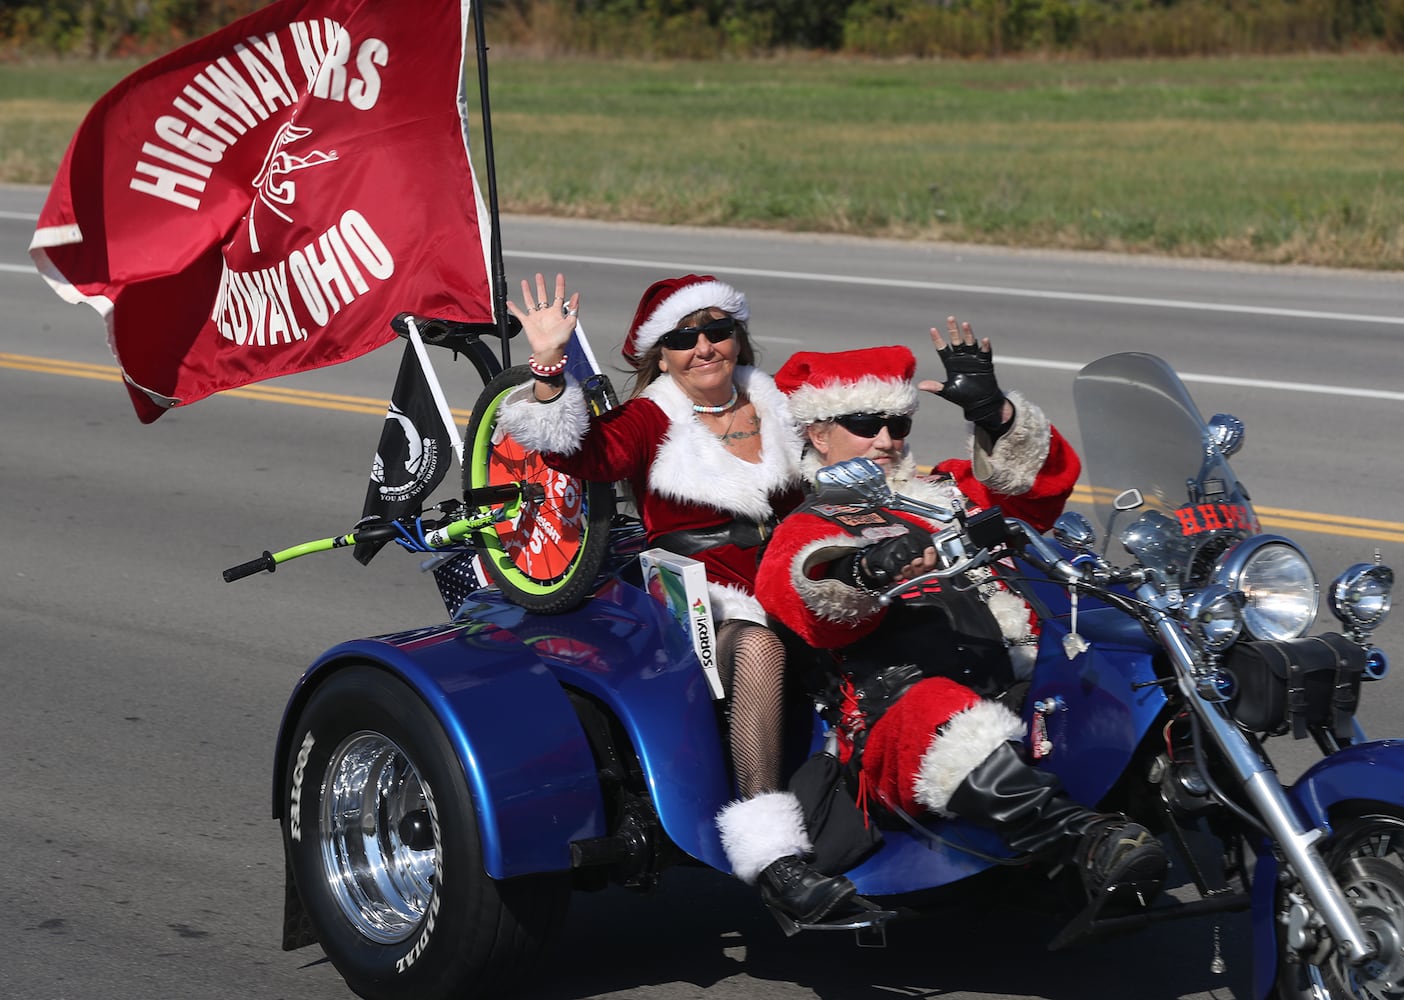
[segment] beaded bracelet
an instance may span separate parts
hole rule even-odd
[[[533,355],[528,360],[528,367],[532,374],[538,378],[549,379],[561,375],[565,370],[568,358],[564,353],[556,364],[548,366],[539,365]]]

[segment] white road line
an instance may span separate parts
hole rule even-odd
[[[1404,326],[1404,316],[1391,316],[1292,309],[1207,302],[1124,296],[925,281],[863,277],[846,275],[747,268],[713,264],[671,262],[525,251],[504,252],[504,257],[513,257],[643,268],[652,270],[721,272],[731,275],[866,286],[1051,300],[1123,305],[1155,308],[1367,323]]]
[[[557,261],[679,271],[720,271],[741,276],[890,288],[898,288],[1060,301],[1069,301],[1169,309],[1404,326],[1404,316],[1396,316],[1294,309],[1182,300],[953,283],[865,277],[834,274],[734,267],[726,265],[687,263],[530,251],[504,251],[504,258],[548,259]],[[30,214],[0,211],[0,217],[36,221],[38,217]],[[0,264],[0,271],[23,271],[22,267]]]
[[[737,275],[885,287],[894,287],[1037,298],[1266,315],[1404,325],[1404,317],[1325,312],[1078,293],[846,276],[815,273],[724,267],[712,265],[522,251],[506,251],[504,257],[548,259],[564,262],[601,264],[671,271],[718,270]],[[1186,382],[1404,402],[1404,392],[1242,378],[1182,372],[1179,377]],[[999,364],[1076,372],[1083,366],[1079,363],[1000,355]],[[39,274],[32,265],[0,264],[0,272]],[[767,336],[766,343],[801,344],[799,340]],[[35,218],[17,213],[0,212],[0,218]]]
[[[1320,385],[1181,372],[1180,379],[1187,383],[1201,383],[1260,389],[1271,389],[1285,391],[1397,401],[1404,401],[1404,392],[1329,385]],[[1084,364],[1043,359],[1009,356],[1000,354],[997,362],[1001,367],[1016,366],[1076,372],[1082,368]]]

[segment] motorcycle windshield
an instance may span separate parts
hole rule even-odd
[[[1108,549],[1115,538],[1147,568],[1157,570],[1167,582],[1193,587],[1217,555],[1234,542],[1260,531],[1248,497],[1176,372],[1160,358],[1142,353],[1124,353],[1101,358],[1082,368],[1075,381],[1074,392],[1083,447],[1084,481],[1091,491],[1100,538]]]

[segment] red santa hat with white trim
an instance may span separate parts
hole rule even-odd
[[[732,286],[710,275],[690,274],[656,281],[643,294],[623,345],[622,355],[636,369],[643,356],[663,334],[675,329],[684,318],[700,310],[715,306],[743,323],[749,320],[749,308],[744,295]]]
[[[775,373],[776,386],[787,395],[791,412],[797,422],[804,425],[848,414],[865,412],[896,415],[913,413],[918,407],[919,393],[913,381],[917,362],[912,351],[904,346],[895,345],[836,352],[797,352]]]

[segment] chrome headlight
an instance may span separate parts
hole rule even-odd
[[[1344,624],[1354,629],[1372,630],[1378,626],[1390,609],[1394,573],[1388,566],[1362,563],[1350,567],[1335,580],[1329,592],[1329,605],[1334,615]]]
[[[1185,602],[1183,620],[1205,649],[1212,652],[1219,652],[1233,644],[1244,629],[1241,611],[1243,604],[1243,595],[1217,583],[1199,590]]]
[[[1305,634],[1313,624],[1318,606],[1318,585],[1309,561],[1299,547],[1289,539],[1280,536],[1260,535],[1246,540],[1225,553],[1216,567],[1214,578],[1230,590],[1243,592],[1245,600],[1242,613],[1245,629],[1255,639],[1276,641],[1297,638]]]

